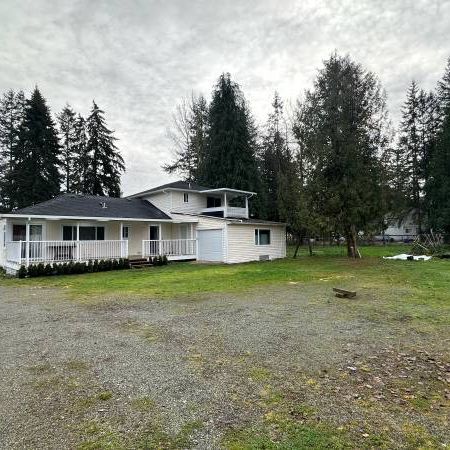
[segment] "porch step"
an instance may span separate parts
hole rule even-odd
[[[130,259],[129,262],[131,268],[139,268],[148,267],[152,266],[152,263],[145,258],[132,258],[134,259]]]

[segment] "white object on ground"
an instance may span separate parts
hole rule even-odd
[[[407,260],[412,257],[415,261],[419,260],[427,261],[433,258],[431,256],[423,255],[416,256],[407,254],[400,254],[398,255],[397,255],[389,257],[383,257],[383,259],[403,260]]]

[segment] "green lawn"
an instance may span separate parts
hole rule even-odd
[[[190,263],[173,263],[167,266],[150,268],[77,275],[47,277],[28,279],[1,279],[0,283],[12,286],[37,286],[64,289],[67,294],[76,301],[90,303],[113,297],[124,299],[151,298],[194,297],[203,293],[226,292],[241,292],[254,288],[282,283],[304,283],[320,287],[327,283],[336,286],[360,289],[378,294],[380,301],[386,300],[385,306],[413,316],[426,314],[430,320],[442,320],[448,312],[450,285],[450,261],[435,259],[427,262],[419,261],[395,261],[383,260],[381,256],[407,252],[410,247],[403,245],[392,245],[385,247],[381,246],[361,247],[362,260],[352,260],[345,257],[345,247],[316,247],[313,258],[309,256],[303,247],[298,258],[294,259],[290,255],[286,259],[268,262],[258,262],[234,265],[213,265]],[[407,302],[395,303],[397,291],[407,292]],[[427,305],[422,312],[421,305]]]

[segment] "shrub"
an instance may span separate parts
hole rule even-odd
[[[162,258],[162,265],[167,265],[168,263],[168,259],[166,255],[163,255]]]
[[[29,278],[37,276],[37,270],[36,266],[32,264],[28,266],[27,274]]]
[[[106,260],[105,261],[105,269],[106,271],[110,271],[112,268],[112,260],[110,259]]]
[[[87,266],[86,267],[86,272],[91,273],[93,272],[93,261],[90,259],[88,262]]]
[[[93,265],[93,272],[98,272],[99,270],[99,264],[98,260],[94,260]]]
[[[119,268],[119,264],[118,260],[114,259],[112,262],[111,269],[114,270],[118,270]]]
[[[123,269],[128,269],[130,268],[130,264],[128,259],[124,258],[126,259],[123,259]]]
[[[44,274],[45,276],[49,276],[53,274],[53,270],[51,265],[50,264],[46,264],[44,270]]]
[[[45,267],[43,263],[39,263],[36,268],[37,276],[44,276],[45,274]]]
[[[21,265],[17,273],[18,278],[25,278],[27,275],[27,270],[25,266],[23,265]]]

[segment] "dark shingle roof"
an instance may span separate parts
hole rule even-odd
[[[134,197],[147,194],[158,191],[166,189],[178,189],[183,190],[202,191],[211,189],[212,188],[202,186],[192,182],[182,181],[181,180],[161,185],[132,195],[129,197]]]
[[[24,214],[44,216],[71,216],[86,217],[119,218],[152,219],[170,220],[169,216],[149,202],[141,199],[118,198],[108,197],[71,194],[65,194],[50,200],[14,211],[10,214]],[[102,207],[103,202],[107,207]]]

